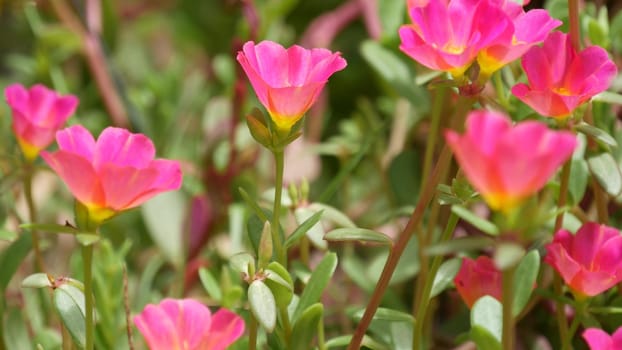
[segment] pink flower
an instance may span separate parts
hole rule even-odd
[[[42,85],[35,85],[29,90],[19,84],[12,84],[5,89],[5,98],[11,109],[13,120],[12,127],[22,151],[27,159],[34,160],[40,152],[53,142],[55,133],[64,125],[69,116],[73,114],[78,104],[78,99],[72,95],[62,96]]]
[[[458,292],[467,306],[471,308],[476,301],[485,295],[492,296],[501,302],[502,296],[502,273],[496,268],[492,259],[486,256],[480,256],[475,260],[471,259],[467,257],[463,258],[461,267],[454,279],[454,283]]]
[[[233,343],[243,334],[245,326],[242,318],[227,309],[222,308],[212,315],[209,309],[197,301],[190,299],[177,300],[173,299],[165,299],[158,305],[147,305],[141,313],[134,317],[134,323],[146,340],[150,350],[223,350]]]
[[[308,50],[296,45],[286,49],[276,43],[269,41],[263,41],[258,44],[250,41],[244,44],[242,51],[238,52],[237,59],[246,73],[260,101],[267,109],[273,121],[279,129],[287,131],[301,118],[316,100],[332,74],[345,68],[347,62],[337,53],[333,53],[325,49],[314,49]]]
[[[607,89],[617,72],[616,66],[608,57],[607,51],[597,46],[591,46],[579,52],[572,46],[569,35],[559,32],[553,32],[544,42],[543,47],[533,47],[523,56],[522,65],[529,81],[529,85],[522,83],[516,85],[511,89],[514,95],[542,115],[554,117],[565,117],[572,113],[575,109],[595,95]]]
[[[474,61],[478,61],[482,75],[487,78],[490,74],[509,62],[521,56],[531,46],[543,40],[550,30],[560,25],[560,21],[554,20],[543,10],[533,10],[525,13],[521,6],[511,1],[489,0],[409,0],[408,4],[410,16],[413,23],[400,27],[401,50],[423,65],[431,69],[449,72],[455,77],[461,77]]]
[[[547,254],[544,261],[555,268],[573,292],[579,296],[595,296],[607,290],[622,280],[622,237],[617,229],[596,223],[586,223],[574,235],[565,230],[561,230],[556,233],[552,242],[546,246]]]
[[[445,135],[447,142],[453,151],[461,167],[469,180],[480,193],[492,209],[506,211],[515,207],[528,197],[541,189],[555,172],[571,155],[577,143],[575,136],[569,132],[548,130],[545,124],[533,121],[526,121],[513,126],[510,119],[500,113],[482,110],[470,112],[466,124],[466,131],[464,136],[448,130]]]
[[[591,350],[622,350],[622,327],[619,327],[612,336],[600,329],[594,328],[589,328],[584,331],[582,335],[585,340],[588,344]]]
[[[139,205],[161,192],[178,189],[181,185],[182,177],[179,162],[171,160],[154,159],[155,149],[150,139],[141,134],[133,134],[124,129],[109,127],[104,130],[97,141],[83,126],[76,125],[60,131],[55,135],[60,149],[55,152],[42,152],[42,157],[55,172],[61,177],[77,200],[87,208],[92,222],[100,223],[119,212]]]

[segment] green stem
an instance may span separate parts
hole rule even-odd
[[[502,296],[502,317],[503,321],[502,336],[502,349],[514,349],[514,329],[513,306],[513,295],[514,287],[513,285],[516,266],[512,266],[503,272],[502,285],[503,285]]]
[[[569,22],[569,32],[571,40],[575,50],[580,51],[580,40],[579,17],[579,0],[568,0]]]
[[[318,324],[318,350],[326,350],[325,341],[324,329],[324,325],[323,318],[320,318],[320,320]]]
[[[608,200],[607,195],[603,189],[598,182],[594,179],[592,179],[592,186],[594,194],[594,198],[596,205],[598,221],[599,223],[604,224],[608,223]]]
[[[86,343],[85,350],[94,350],[94,307],[93,294],[92,271],[93,245],[84,245],[82,248],[82,253],[84,273],[84,284],[85,306],[86,334]]]
[[[556,316],[562,349],[563,350],[570,350],[571,348],[567,321],[565,313],[565,305],[563,301],[557,299],[556,304]],[[558,208],[563,208],[566,204],[569,182],[571,162],[567,161],[562,168],[560,190],[558,200]],[[553,284],[555,294],[562,295],[562,282],[560,276],[555,273]],[[557,216],[554,229],[554,233],[558,232],[561,228],[563,223],[564,213],[562,210]]]
[[[257,336],[258,326],[257,322],[255,318],[251,313],[250,317],[249,328],[249,350],[256,350],[257,346]]]
[[[507,110],[509,110],[509,105],[508,98],[506,94],[506,90],[504,86],[503,85],[503,81],[501,73],[501,71],[498,71],[493,74],[493,81],[497,96],[499,103],[502,106]]]
[[[278,151],[274,151],[276,177],[275,182],[275,192],[273,214],[271,224],[271,234],[277,262],[284,266],[287,266],[286,255],[283,249],[283,243],[279,232],[280,226],[280,220],[281,202],[283,182],[284,162],[284,152],[280,150]]]
[[[37,219],[37,214],[34,202],[32,190],[33,175],[34,173],[33,164],[29,162],[26,166],[24,180],[24,194],[28,209],[30,222],[36,223]],[[31,230],[33,250],[35,259],[35,264],[38,271],[42,272],[46,272],[44,262],[41,251],[40,246],[39,234],[36,230]]]
[[[428,135],[424,159],[423,174],[422,176],[421,187],[426,183],[431,169],[434,156],[434,151],[436,147],[440,125],[441,115],[447,95],[447,88],[441,87],[436,90],[437,91],[432,108],[430,128]]]
[[[425,322],[423,322],[427,317],[427,311],[430,304],[429,301],[435,277],[444,257],[438,255],[433,258],[428,275],[424,282],[425,283],[420,298],[417,300],[416,305],[415,321],[413,331],[413,342],[412,346],[413,350],[419,350],[422,344],[421,343]],[[459,219],[457,215],[452,212],[444,231],[441,236],[439,242],[445,242],[451,238],[455,228]]]
[[[399,260],[415,230],[419,225],[426,209],[433,197],[441,175],[449,164],[451,159],[451,153],[448,146],[445,145],[433,172],[428,182],[424,187],[416,207],[407,225],[399,236],[397,241],[391,250],[377,284],[363,315],[358,325],[347,349],[350,350],[359,350],[366,331],[380,303]]]
[[[6,300],[5,295],[5,291],[4,289],[0,289],[1,294],[0,295],[1,296],[0,301],[0,350],[6,350],[4,331],[5,300]]]
[[[285,342],[287,344],[289,344],[291,336],[291,326],[288,312],[287,307],[284,307],[279,309],[280,317],[281,317],[283,332],[284,330]]]
[[[575,333],[582,321],[584,315],[587,309],[588,304],[587,300],[578,300],[575,306],[575,315],[572,323],[569,330],[568,338],[571,339],[573,338]]]

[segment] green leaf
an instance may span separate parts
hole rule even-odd
[[[24,319],[21,308],[11,308],[3,312],[6,319],[2,318],[2,322],[0,322],[0,326],[4,327],[4,338],[6,349],[13,349],[17,350],[26,349],[32,349],[31,337],[29,334],[28,325],[28,321]]]
[[[85,233],[81,233],[76,235],[76,238],[79,243],[83,246],[87,246],[92,245],[100,241],[101,237],[100,235],[94,234]]]
[[[266,278],[264,281],[271,290],[275,298],[278,308],[284,308],[288,306],[293,296],[293,292],[294,288],[292,279],[287,270],[282,265],[277,262],[271,262],[265,271]]]
[[[325,230],[324,229],[321,222],[318,222],[313,225],[307,230],[306,235],[313,244],[315,246],[320,249],[325,250],[327,247],[327,243],[324,239]],[[300,223],[305,221],[312,217],[315,213],[317,212],[309,207],[299,207],[295,209],[294,214],[297,222]]]
[[[392,246],[393,242],[390,237],[380,232],[361,228],[340,228],[331,231],[325,234],[324,239],[328,241],[345,242],[357,242],[363,244],[376,244]]]
[[[262,222],[269,221],[268,215],[267,217],[263,209],[261,209],[255,201],[251,199],[250,195],[241,187],[238,188],[238,189],[242,197],[247,204],[252,209],[254,214],[262,221],[264,221]]]
[[[412,181],[419,177],[422,171],[422,160],[420,155],[411,149],[407,149],[393,158],[388,169],[388,176],[391,192],[398,205],[416,205],[419,193],[419,181]]]
[[[292,234],[287,237],[284,246],[286,250],[292,247],[315,225],[319,222],[323,214],[323,210],[321,210],[316,212],[312,215],[304,220],[292,233]]]
[[[19,227],[26,230],[34,231],[38,231],[50,233],[61,233],[76,234],[80,231],[76,228],[68,225],[52,224],[45,224],[29,223],[21,224]]]
[[[479,326],[487,331],[499,342],[502,340],[502,305],[498,300],[490,296],[486,295],[476,301],[471,310],[470,318],[472,327]]]
[[[265,328],[267,332],[272,332],[276,324],[276,320],[277,310],[274,296],[269,288],[260,280],[255,280],[250,284],[248,291],[248,298],[251,311],[261,326]]]
[[[493,259],[496,267],[500,270],[505,270],[516,265],[524,256],[525,252],[524,248],[520,245],[515,243],[502,243],[497,246],[495,250]]]
[[[447,288],[453,281],[461,266],[462,260],[458,258],[454,258],[446,261],[440,266],[435,277],[432,289],[430,294],[430,298],[432,298],[439,294]]]
[[[392,309],[379,307],[374,315],[373,320],[379,321],[398,322],[403,322],[411,324],[414,324],[414,317],[410,314]],[[365,309],[360,309],[353,314],[353,318],[358,321],[362,319]]]
[[[4,229],[0,229],[0,240],[12,242],[13,241],[18,237],[18,234],[15,232]]]
[[[5,291],[7,286],[23,260],[30,253],[32,245],[32,237],[30,232],[25,232],[20,235],[18,239],[12,242],[9,247],[2,251],[0,258],[0,266],[2,267],[0,270],[0,291]]]
[[[306,308],[319,301],[323,291],[332,277],[337,265],[337,254],[330,252],[324,256],[311,275],[302,293],[298,304],[293,314],[292,320],[295,322]]]
[[[499,229],[491,222],[487,220],[476,215],[466,208],[462,206],[458,205],[452,205],[451,211],[462,219],[468,222],[483,232],[493,236],[499,235]]]
[[[202,284],[205,289],[210,297],[211,297],[217,301],[222,301],[222,293],[219,282],[215,279],[213,275],[205,268],[199,268],[199,277]]]
[[[535,249],[527,253],[520,262],[514,274],[514,296],[512,308],[513,316],[518,316],[528,302],[534,289],[535,284],[540,268],[540,256],[537,250]]]
[[[583,122],[576,126],[575,125],[575,129],[588,136],[590,136],[606,148],[609,149],[608,147],[612,147],[616,148],[618,146],[615,138],[603,130],[589,124]]]
[[[570,198],[572,204],[577,204],[580,202],[584,195],[587,187],[589,175],[589,171],[587,163],[584,159],[577,159],[573,158],[571,161],[571,168],[568,186],[568,190]]]
[[[305,350],[309,349],[309,345],[313,343],[313,339],[318,330],[318,326],[323,314],[323,305],[320,303],[315,303],[304,310],[299,318],[295,322],[292,329],[291,346],[289,349],[296,350]]]
[[[173,265],[178,267],[182,265],[184,260],[183,229],[183,225],[186,215],[186,201],[181,191],[170,191],[158,195],[141,206],[141,212],[150,235],[154,242],[163,254]]]
[[[252,268],[252,271],[255,271],[255,261],[254,257],[247,253],[243,252],[234,255],[229,258],[229,263],[235,271],[244,274],[249,274],[249,267]]]
[[[309,205],[310,209],[316,212],[323,211],[323,219],[327,220],[337,226],[346,228],[350,227],[351,228],[357,227],[355,223],[345,214],[339,210],[331,206],[322,203],[314,202]]]
[[[36,273],[28,276],[23,280],[21,284],[22,288],[37,288],[52,287],[52,284],[46,273]]]
[[[325,344],[325,348],[341,348],[346,347],[350,342],[353,336],[349,335],[341,336],[328,340]],[[372,350],[388,350],[389,348],[370,337],[365,335],[361,343],[362,349],[365,348]]]
[[[430,256],[439,255],[444,255],[481,249],[483,248],[490,247],[494,242],[491,238],[485,237],[465,237],[463,238],[458,238],[443,242],[431,245],[425,250],[425,253]]]
[[[477,345],[477,349],[482,350],[502,350],[501,342],[494,337],[487,329],[479,325],[475,325],[471,327],[469,334],[471,338]]]
[[[84,294],[77,288],[69,284],[64,284],[55,289],[53,295],[53,304],[61,319],[64,325],[70,334],[75,344],[80,348],[84,348],[86,339],[85,316],[84,306],[85,308]]]
[[[273,253],[273,249],[271,229],[270,221],[265,221],[261,235],[258,250],[258,265],[259,269],[263,269],[268,263],[272,258]]]
[[[605,91],[595,95],[592,99],[593,101],[597,101],[612,104],[622,104],[622,94],[616,93],[609,91]],[[622,28],[622,12],[619,12],[621,13],[617,16],[619,19],[621,30]],[[622,43],[622,39],[620,39],[621,44]]]
[[[620,173],[620,169],[616,161],[610,153],[600,153],[602,154],[588,158],[588,164],[591,172],[596,178],[599,183],[607,193],[613,196],[619,195],[622,190],[622,174]]]
[[[265,119],[262,113],[258,108],[254,108],[250,114],[246,116],[247,125],[252,136],[258,143],[271,150],[272,144],[272,136],[270,130],[266,127]]]

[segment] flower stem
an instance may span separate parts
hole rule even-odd
[[[420,297],[416,302],[416,308],[415,321],[413,331],[413,342],[412,346],[413,350],[419,350],[422,344],[421,343],[425,321],[427,317],[427,311],[430,304],[429,301],[435,277],[442,262],[443,258],[440,254],[433,258],[428,275],[424,282],[425,283]],[[446,241],[451,238],[459,218],[453,213],[451,213],[444,231],[441,236],[439,241],[442,242]]]
[[[283,150],[273,151],[275,162],[275,192],[273,213],[271,224],[271,230],[272,240],[277,262],[286,267],[287,266],[286,255],[283,249],[283,243],[281,240],[280,231],[280,220],[281,202],[283,182],[284,162],[284,154]]]
[[[424,187],[416,207],[407,225],[399,236],[397,241],[390,252],[375,289],[366,308],[363,316],[357,327],[349,345],[347,350],[359,350],[364,335],[380,303],[399,260],[415,230],[419,225],[423,217],[425,210],[432,199],[441,176],[450,162],[451,158],[451,153],[449,147],[445,145],[433,172],[428,182]]]
[[[249,329],[249,350],[256,350],[257,346],[257,336],[258,326],[257,322],[255,318],[251,312],[250,316]]]
[[[28,209],[29,215],[29,219],[31,223],[36,223],[37,219],[37,214],[36,209],[34,204],[34,200],[32,191],[32,187],[33,177],[34,173],[33,164],[29,162],[26,166],[24,178],[24,194]],[[35,259],[35,263],[37,271],[42,272],[46,272],[45,266],[40,247],[39,233],[34,230],[31,231],[32,239],[33,251]]]
[[[426,184],[432,165],[434,153],[438,137],[441,115],[445,102],[447,94],[447,88],[442,87],[436,90],[436,94],[432,108],[431,115],[430,129],[428,135],[424,159],[423,173],[422,177],[421,186]]]
[[[580,40],[579,17],[579,0],[568,0],[569,22],[569,32],[572,44],[577,51],[580,50]]]
[[[326,350],[325,341],[324,329],[324,325],[323,318],[320,318],[318,325],[318,349],[321,350]]]
[[[86,343],[85,350],[94,350],[94,304],[93,299],[92,276],[93,245],[84,245],[82,248],[82,256],[84,267],[84,284],[85,306],[86,337]]]
[[[567,350],[571,349],[567,321],[565,313],[565,305],[563,301],[557,299],[556,304],[556,316],[561,343],[563,350]],[[571,161],[567,161],[562,168],[558,201],[558,208],[563,208],[566,204],[570,173]],[[555,294],[562,295],[562,282],[560,276],[555,273],[553,284]],[[564,213],[562,210],[558,215],[555,222],[554,233],[560,230],[563,223]]]
[[[514,329],[513,306],[513,290],[514,288],[513,283],[516,266],[511,266],[503,272],[502,285],[503,288],[502,293],[502,317],[503,321],[502,336],[502,349],[514,349]]]
[[[572,339],[582,320],[587,308],[588,304],[588,299],[583,299],[585,300],[578,300],[575,306],[575,315],[572,323],[570,327],[568,338]]]

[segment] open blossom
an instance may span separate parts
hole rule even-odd
[[[617,73],[617,69],[614,63],[609,59],[607,51],[597,46],[591,46],[579,52],[573,47],[569,35],[559,32],[553,32],[544,42],[543,47],[533,47],[522,57],[522,64],[530,84],[519,83],[512,88],[512,93],[522,101],[544,116],[559,117],[565,117],[572,113],[575,109],[595,95],[607,89]]]
[[[594,328],[588,328],[583,332],[582,336],[585,340],[589,346],[591,350],[622,350],[622,327],[619,327],[611,336],[604,331],[600,329]]]
[[[572,154],[577,144],[576,137],[570,132],[549,130],[545,124],[534,121],[525,121],[513,126],[511,120],[503,114],[482,110],[470,112],[467,120],[465,134],[460,135],[453,131],[447,131],[445,136],[448,143],[471,184],[477,189],[492,209],[506,211],[515,207],[528,197],[540,190],[557,170]]]
[[[55,152],[41,152],[42,157],[67,185],[76,199],[88,209],[90,221],[101,222],[113,216],[118,212],[138,206],[161,192],[178,189],[181,185],[182,177],[179,162],[171,160],[154,159],[155,149],[151,140],[143,134],[134,134],[124,129],[109,127],[102,132],[97,141],[83,126],[77,125],[59,131],[55,136],[60,149]]]
[[[596,223],[586,223],[574,235],[565,230],[561,230],[556,233],[552,242],[546,246],[547,254],[544,261],[554,267],[575,294],[585,296],[595,296],[607,290],[622,280],[622,236],[617,229]]]
[[[141,313],[134,317],[134,323],[145,339],[151,350],[223,350],[233,343],[243,334],[245,326],[242,318],[229,310],[222,308],[213,314],[206,306],[192,299],[165,299],[158,305],[148,304]]]
[[[467,257],[463,258],[461,267],[454,279],[454,283],[458,292],[467,306],[471,308],[475,302],[483,296],[488,295],[493,297],[500,301],[502,297],[502,273],[496,268],[492,259],[486,256],[480,256],[474,260]]]
[[[431,69],[449,72],[456,77],[462,76],[467,69],[477,60],[482,76],[488,76],[501,67],[525,53],[531,46],[541,42],[552,29],[559,26],[562,22],[552,19],[545,10],[532,10],[525,13],[521,6],[512,1],[490,0],[412,0],[407,2],[412,23],[401,27],[399,33],[401,40],[400,49],[421,64]]]
[[[302,47],[295,45],[287,49],[276,43],[269,41],[263,41],[257,44],[250,41],[244,44],[242,51],[238,52],[237,59],[247,75],[261,103],[265,106],[276,126],[282,130],[289,131],[296,122],[301,119],[316,100],[332,74],[345,68],[347,62],[337,53],[333,53],[329,50],[318,48],[308,50]]]
[[[40,152],[53,142],[55,133],[63,126],[71,114],[73,114],[78,104],[78,99],[72,95],[62,96],[42,85],[35,85],[29,89],[20,84],[12,84],[5,89],[5,98],[11,110],[13,119],[12,127],[22,151],[27,159],[32,160],[36,158]]]

